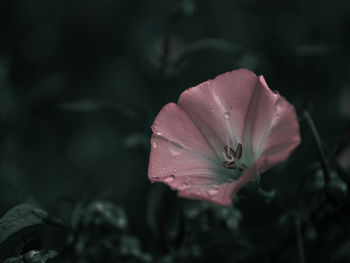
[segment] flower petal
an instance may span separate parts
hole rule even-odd
[[[212,189],[214,185],[220,185],[229,180],[225,177],[227,173],[221,171],[220,169],[224,170],[215,153],[197,128],[183,110],[181,110],[175,103],[170,103],[164,106],[156,118],[152,126],[153,134],[151,140],[151,151],[148,172],[149,179],[153,182],[162,182],[168,185],[174,190],[179,190],[179,196],[198,196],[198,193],[202,193],[206,192],[209,200],[219,199],[214,190],[207,192]],[[195,198],[199,200],[204,198]]]
[[[206,189],[202,188],[196,191],[180,191],[178,194],[179,196],[192,199],[209,201],[216,204],[224,206],[228,206],[232,205],[233,197],[239,190],[241,188],[248,183],[253,180],[253,179],[261,170],[267,163],[264,157],[255,162],[249,169],[246,169],[238,180],[231,183],[226,183],[219,185],[215,185]]]
[[[180,191],[178,192],[178,196],[191,199],[198,200],[208,201],[222,206],[228,206],[232,205],[232,198],[239,188],[237,182],[232,182],[234,183],[226,183],[218,185],[213,185],[210,187],[198,189],[192,188],[194,189]]]
[[[276,103],[275,114],[271,121],[270,127],[265,138],[262,146],[261,147],[261,153],[258,160],[259,162],[258,172],[262,172],[265,171],[274,165],[287,159],[291,152],[300,144],[301,140],[299,130],[299,125],[297,116],[294,107],[282,97],[280,95]]]
[[[267,137],[271,135],[270,132],[273,126],[282,118],[287,117],[288,114],[294,118],[296,117],[295,111],[287,101],[276,92],[271,91],[268,87],[263,77],[264,76],[259,76],[257,84],[255,86],[250,98],[246,114],[246,120],[243,132],[243,145],[250,145],[250,147],[246,147],[246,153],[250,156],[255,156],[255,161],[261,154]],[[281,104],[284,107],[289,107],[290,111],[285,116],[281,116]],[[284,140],[292,140],[294,139],[287,135]],[[286,126],[286,130],[290,129],[288,123],[282,123]],[[297,131],[296,133],[290,135],[300,134]],[[294,130],[290,131],[294,133]]]
[[[252,72],[246,69],[241,69],[220,75],[213,80],[210,80],[187,90],[182,93],[178,102],[179,107],[184,110],[200,130],[213,147],[218,153],[222,152],[222,148],[229,143],[233,143],[235,148],[237,144],[243,142],[243,134],[250,102],[258,82],[258,77]],[[245,155],[245,149],[248,148],[243,145],[243,155]],[[227,142],[227,138],[231,138],[231,142]]]

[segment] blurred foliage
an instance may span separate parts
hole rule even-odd
[[[0,255],[10,262],[210,262],[214,260],[224,262],[298,262],[298,240],[302,240],[306,262],[349,262],[350,206],[349,186],[350,150],[350,36],[350,5],[348,1],[312,0],[279,1],[275,0],[172,0],[166,1],[66,0],[5,0],[0,3],[0,209],[3,223],[11,208],[18,210],[13,220],[16,232],[6,224],[1,226],[0,240],[7,239],[0,247]],[[264,190],[277,192],[269,201],[252,188],[242,189],[233,208],[223,208],[177,198],[167,187],[150,184],[147,178],[150,126],[157,113],[167,102],[176,101],[182,91],[221,73],[244,67],[265,76],[272,90],[277,90],[295,106],[300,116],[302,143],[287,162],[262,175],[261,184]],[[330,171],[331,183],[324,182],[324,173],[312,133],[301,113],[306,110],[310,112],[321,138]],[[28,212],[41,207],[50,218],[59,218],[63,228]],[[23,202],[34,205],[15,206]]]

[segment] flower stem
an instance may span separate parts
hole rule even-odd
[[[303,111],[305,112],[303,114],[310,128],[317,146],[318,151],[319,153],[323,171],[325,184],[325,187],[327,187],[330,181],[330,169],[327,161],[319,134],[313,121],[310,115],[307,111]]]
[[[297,214],[294,218],[295,224],[295,228],[297,240],[298,251],[299,259],[299,263],[305,263],[304,247],[303,243],[303,239],[301,229],[301,225],[300,218]]]

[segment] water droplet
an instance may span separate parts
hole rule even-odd
[[[280,95],[279,91],[277,90],[273,90],[274,93],[278,95]]]
[[[173,171],[176,172],[177,170],[175,167]]]
[[[211,108],[211,112],[215,112],[215,109],[213,108]]]
[[[163,171],[167,169],[165,168],[164,166],[162,169]]]
[[[169,141],[168,146],[169,151],[174,155],[178,155],[182,152],[183,148],[183,146],[179,143],[173,141]]]
[[[170,183],[174,182],[175,178],[175,176],[173,175],[171,175],[167,177],[164,179],[165,184],[166,183]]]
[[[216,195],[218,193],[218,189],[216,188],[211,188],[213,189],[209,189],[208,192],[209,195],[212,196]]]
[[[230,118],[230,113],[229,112],[225,112],[224,115],[224,117],[226,120]]]
[[[155,134],[160,135],[161,135],[161,131],[160,133],[159,128],[157,124],[154,124],[152,128],[152,130],[153,130]]]
[[[152,144],[152,146],[155,150],[158,146],[157,142],[153,141]]]

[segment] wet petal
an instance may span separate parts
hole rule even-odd
[[[233,199],[238,190],[248,183],[253,180],[256,175],[266,169],[265,168],[269,166],[270,163],[268,158],[262,157],[253,164],[250,168],[245,170],[238,180],[231,183],[226,183],[219,185],[213,185],[210,187],[197,189],[193,188],[188,191],[184,190],[178,193],[179,196],[191,199],[208,201],[216,204],[224,206],[228,206],[232,205]]]
[[[199,189],[193,188],[180,191],[179,191],[178,195],[182,197],[191,199],[208,201],[216,204],[224,206],[228,206],[232,204],[232,196],[236,193],[239,188],[237,183],[233,182],[234,183],[226,183],[218,185],[212,185],[205,188],[197,188]]]
[[[294,136],[299,137],[298,124],[295,111],[293,107],[277,92],[274,92],[269,89],[263,77],[264,76],[259,76],[259,80],[250,99],[244,126],[243,144],[248,145],[248,144],[252,145],[244,152],[250,156],[254,155],[256,160],[260,156],[262,152],[266,147],[265,143],[268,138],[274,140],[275,136],[271,137],[271,130],[281,127],[286,134],[280,142],[276,137],[275,144],[284,144],[290,142],[294,143],[295,139]],[[293,128],[297,126],[297,130]]]
[[[271,125],[261,146],[261,152],[258,160],[260,160],[259,172],[265,171],[274,165],[287,159],[291,152],[299,145],[301,141],[299,131],[299,125],[296,113],[294,107],[289,103],[282,97],[279,97],[277,101],[276,107],[275,114],[271,121]]]
[[[243,134],[250,102],[258,82],[258,77],[252,72],[246,69],[242,69],[220,75],[213,80],[210,80],[183,92],[180,97],[178,104],[189,116],[217,152],[222,151],[223,145],[227,145],[227,137],[231,139],[231,143],[235,144],[233,148],[235,149],[238,143],[243,143]],[[247,145],[243,145],[243,155],[246,155],[245,152]]]
[[[195,192],[203,189],[207,189],[214,184],[221,184],[228,180],[224,173],[218,172],[218,169],[223,169],[215,153],[197,128],[185,113],[175,103],[168,103],[159,113],[152,127],[153,133],[151,140],[151,151],[148,172],[149,179],[153,182],[160,181],[169,185],[172,189],[180,191]]]

